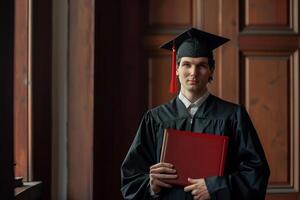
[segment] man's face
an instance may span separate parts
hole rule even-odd
[[[206,57],[182,57],[176,71],[176,75],[180,78],[179,79],[181,85],[181,89],[183,93],[190,92],[188,93],[198,94],[202,93],[206,88],[209,78],[213,73],[213,69],[210,69],[209,65],[208,64],[208,58]]]

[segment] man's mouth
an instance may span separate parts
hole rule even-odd
[[[188,83],[192,85],[194,85],[198,83],[198,81],[193,79],[192,80],[188,80]]]

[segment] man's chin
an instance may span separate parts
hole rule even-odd
[[[205,91],[205,87],[202,87],[198,85],[189,85],[187,88],[188,91],[192,93],[201,93],[204,89]]]
[[[188,90],[191,92],[196,92],[201,90],[199,86],[196,85],[192,86],[194,85],[190,86],[189,85]]]

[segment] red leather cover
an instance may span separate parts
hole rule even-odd
[[[200,133],[196,133],[189,131],[182,131],[170,129],[166,129],[164,135],[164,139],[161,152],[161,157],[160,161],[169,163],[173,164],[178,174],[178,178],[174,180],[165,180],[165,182],[175,185],[180,185],[185,186],[191,184],[186,180],[189,178],[203,178],[211,176],[221,176],[223,175],[228,143],[229,138],[226,136],[222,136]]]

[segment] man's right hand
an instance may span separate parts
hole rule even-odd
[[[172,164],[168,163],[158,163],[156,164],[151,166],[150,169],[150,186],[152,191],[156,194],[160,192],[162,187],[170,188],[173,186],[164,182],[165,179],[176,179],[178,175],[176,174],[176,170],[174,169]]]

